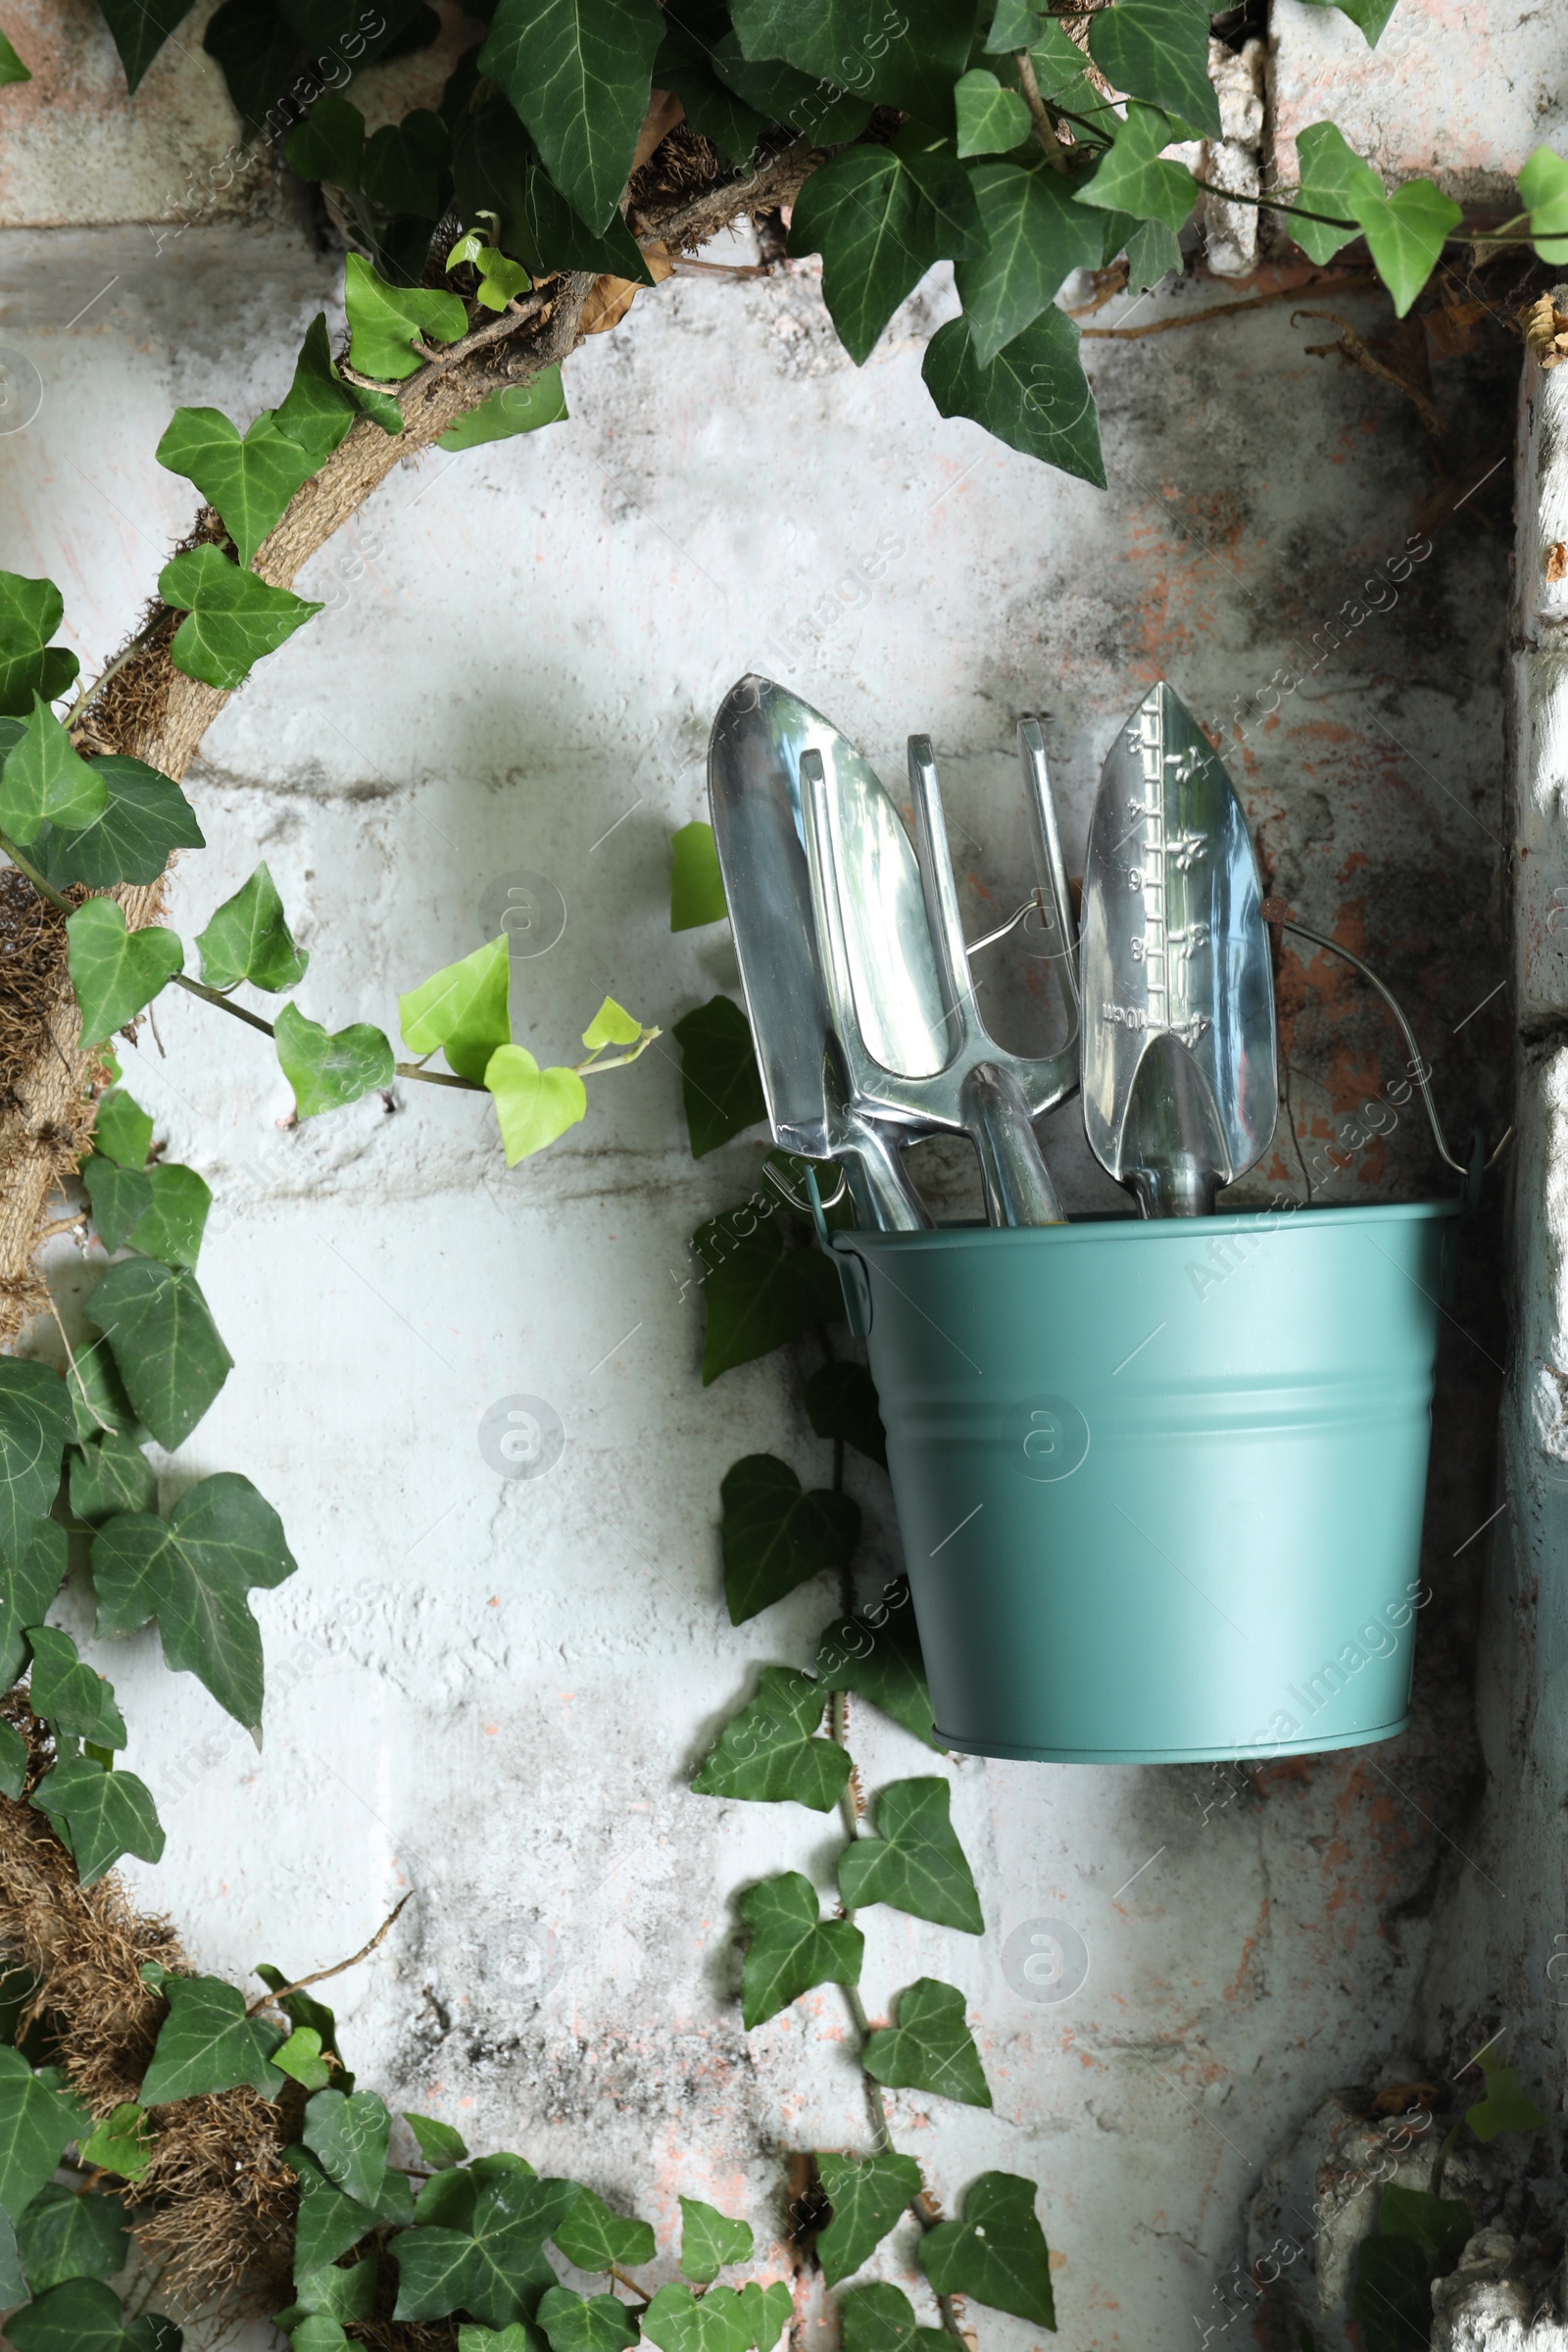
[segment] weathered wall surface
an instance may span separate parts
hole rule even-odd
[[[514,970],[519,1033],[560,1054],[607,991],[664,1025],[736,978],[723,932],[667,935],[667,833],[703,810],[707,720],[743,669],[778,674],[832,715],[895,781],[909,728],[934,736],[975,930],[1025,879],[1011,733],[1020,710],[1043,709],[1074,872],[1100,764],[1118,719],[1161,673],[1224,738],[1273,886],[1305,921],[1368,955],[1408,1003],[1453,1129],[1499,1125],[1506,1025],[1499,1013],[1506,462],[1514,358],[1504,339],[1430,363],[1446,433],[1433,458],[1408,403],[1307,344],[1334,340],[1286,302],[1142,341],[1086,343],[1103,418],[1110,491],[1069,483],[931,410],[918,379],[923,339],[953,299],[935,276],[858,372],[837,348],[806,266],[764,282],[676,278],[570,363],[571,420],[532,439],[402,468],[299,585],[331,609],[266,665],[212,732],[190,785],[212,847],[177,873],[171,919],[188,938],[264,855],[314,956],[302,1002],[315,1018],[394,1022],[396,990],[478,943],[509,875],[544,875],[565,903],[560,942]],[[729,1898],[755,1875],[796,1865],[828,1885],[833,1836],[815,1816],[693,1798],[686,1775],[759,1661],[807,1661],[836,1599],[825,1580],[736,1631],[718,1593],[716,1487],[733,1458],[765,1447],[823,1475],[782,1358],[699,1386],[701,1304],[686,1236],[757,1181],[753,1142],[690,1162],[671,1054],[596,1082],[588,1124],[509,1176],[483,1105],[416,1085],[299,1131],[262,1041],[186,1002],[164,1006],[126,1073],[176,1155],[201,1166],[219,1195],[202,1275],[238,1368],[168,1482],[242,1467],[282,1509],[302,1572],[260,1603],[272,1681],[262,1755],[135,1640],[111,1664],[171,1836],[163,1867],[136,1875],[209,1966],[316,1968],[356,1947],[405,1887],[416,1896],[380,1956],[338,1987],[355,2063],[390,2093],[637,2203],[672,2249],[677,2190],[717,2197],[778,2239],[784,2150],[864,2143],[858,2087],[830,1992],[742,2037]],[[1478,1527],[1489,1511],[1499,1293],[1484,1221],[1445,1349],[1413,1729],[1401,1742],[1260,1774],[956,1764],[954,1805],[987,1910],[983,1939],[868,1913],[867,2006],[923,1972],[963,1986],[998,2100],[989,2116],[895,2093],[896,2130],[948,2202],[986,2165],[1039,2178],[1070,2352],[1176,2352],[1218,2324],[1263,2164],[1332,2086],[1362,2079],[1412,2032],[1437,1882],[1478,1769],[1467,1697]],[[89,205],[65,192],[37,131],[9,188],[0,340],[38,374],[37,414],[0,442],[5,563],[57,577],[87,665],[131,624],[191,496],[152,456],[173,404],[216,403],[241,421],[282,391],[299,334],[341,278],[281,193],[257,221],[197,224],[158,251],[162,192]],[[1286,956],[1281,997],[1296,1128],[1341,1152],[1316,1198],[1418,1197],[1439,1188],[1433,1152],[1410,1118],[1357,1146],[1340,1124],[1398,1077],[1404,1048],[1338,964]],[[516,1396],[547,1399],[566,1441],[547,1477],[505,1477],[482,1436],[486,1412]],[[178,141],[215,104],[195,39],[139,105]],[[1041,2001],[1015,1957],[1040,1925],[1081,1937],[1089,1973],[1068,1997]],[[912,1742],[858,1708],[853,1733],[870,1788],[922,1766]],[[1108,1202],[1067,1108],[1045,1131],[1071,1205]],[[73,152],[141,153],[106,74]],[[896,1555],[886,1485],[857,1464],[872,1577]],[[1182,318],[1224,290],[1189,281],[1088,323]],[[1300,1194],[1307,1172],[1285,1122],[1256,1185]],[[1023,2352],[1030,2329],[984,2313],[983,2344]],[[1290,9],[1285,57],[1339,21]],[[67,1244],[54,1252],[63,1298],[92,1279]],[[1353,289],[1332,302],[1368,330],[1379,314]],[[916,2281],[905,2232],[887,2274]]]

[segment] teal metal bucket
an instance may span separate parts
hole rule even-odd
[[[865,1331],[939,1740],[955,1749],[1006,1758],[1102,1763],[1277,1757],[1385,1740],[1402,1729],[1408,1709],[1439,1304],[1450,1291],[1458,1202],[1255,1212],[1192,1219],[1084,1221],[1049,1228],[833,1234],[853,1316]]]

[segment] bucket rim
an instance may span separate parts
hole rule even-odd
[[[1270,1204],[1219,1213],[1201,1218],[1177,1217],[1143,1219],[1135,1213],[1096,1213],[1054,1225],[1005,1227],[961,1223],[912,1231],[881,1231],[857,1227],[837,1228],[828,1236],[831,1249],[853,1250],[865,1247],[916,1253],[942,1249],[997,1248],[1029,1249],[1060,1247],[1067,1241],[1104,1243],[1119,1241],[1152,1248],[1163,1243],[1191,1246],[1195,1228],[1200,1226],[1204,1237],[1250,1228],[1259,1218],[1274,1217],[1278,1231],[1298,1227],[1301,1218],[1332,1219],[1339,1225],[1398,1223],[1457,1218],[1465,1207],[1458,1198],[1437,1200],[1301,1205],[1286,1213]]]
[[[1409,1709],[1398,1717],[1379,1726],[1331,1735],[1308,1735],[1293,1740],[1256,1743],[1212,1741],[1202,1745],[1180,1747],[1048,1747],[961,1740],[937,1727],[932,1736],[941,1744],[956,1752],[1004,1761],[1099,1766],[1130,1766],[1202,1762],[1266,1765],[1276,1759],[1338,1751],[1393,1740],[1409,1728]]]

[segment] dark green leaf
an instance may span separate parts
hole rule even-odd
[[[731,1718],[692,1782],[693,1792],[768,1801],[792,1800],[824,1813],[837,1802],[850,1776],[852,1762],[846,1749],[835,1741],[812,1737],[820,1723],[826,1696],[825,1688],[792,1669],[762,1668],[756,1694]]]
[[[1431,2287],[1434,2274],[1427,2248],[1413,2237],[1376,2234],[1363,2240],[1357,2249],[1352,2310],[1364,2352],[1427,2352],[1433,2326]]]
[[[1502,2132],[1526,2132],[1547,2129],[1547,2120],[1521,2086],[1516,2070],[1494,2063],[1485,2053],[1479,2060],[1487,2082],[1486,2096],[1468,2108],[1465,2119],[1478,2138],[1486,2142]]]
[[[142,761],[119,755],[104,755],[89,763],[106,790],[104,814],[76,832],[45,824],[32,845],[31,858],[48,880],[61,889],[77,882],[97,890],[122,882],[145,885],[160,878],[174,848],[205,846],[205,839],[189,802],[176,784]]]
[[[31,79],[30,73],[9,40],[0,33],[0,87],[25,82]],[[0,2308],[4,2308],[7,2297],[0,2291]]]
[[[825,0],[804,8],[798,0],[733,0],[731,12],[740,41],[748,57],[783,59],[805,73],[837,83],[851,78],[858,94],[904,111],[941,130],[952,130],[954,120],[953,88],[968,60],[975,20],[974,0],[905,0],[895,19],[881,0]]]
[[[753,2249],[753,2233],[748,2223],[725,2215],[710,2204],[682,2196],[679,2200],[682,2222],[680,2267],[687,2278],[701,2284],[710,2284],[722,2267],[749,2259]]]
[[[749,1233],[738,1231],[741,1220],[757,1213],[745,1207],[707,1222],[693,1235],[693,1246],[707,1270],[707,1328],[703,1364],[703,1385],[709,1385],[726,1371],[767,1353],[818,1323],[835,1323],[843,1318],[843,1298],[836,1272],[823,1253],[812,1248],[785,1250],[783,1231],[776,1217],[754,1223]]]
[[[982,67],[964,73],[955,87],[957,128],[956,152],[960,158],[1002,155],[1030,138],[1032,125],[1028,106],[1016,90],[1004,86],[996,74]]]
[[[809,134],[818,146],[826,148],[857,137],[870,120],[870,100],[803,73],[777,60],[747,60],[733,29],[725,33],[708,49],[708,59],[720,82],[765,120],[785,123],[799,134]]]
[[[757,2280],[747,2280],[738,2293],[744,2309],[745,2344],[759,2352],[771,2352],[785,2328],[791,2324],[794,2316],[794,2300],[789,2284],[783,2280],[774,2280],[763,2289]]]
[[[590,2274],[607,2272],[612,2264],[633,2268],[653,2260],[656,2249],[655,2231],[644,2220],[615,2213],[592,2191],[584,2187],[566,2219],[557,2229],[554,2240],[564,2255],[579,2269]]]
[[[129,2230],[124,2208],[116,2198],[47,2183],[19,2219],[18,2241],[30,2291],[36,2296],[71,2278],[108,2278],[122,2269],[127,2257]]]
[[[318,468],[351,431],[359,412],[352,391],[340,380],[331,354],[324,314],[318,314],[307,331],[289,392],[273,416],[274,424],[309,455]],[[318,118],[322,107],[333,102],[323,98],[313,113],[313,122]]]
[[[64,1382],[45,1365],[0,1357],[0,1561],[16,1563],[33,1541],[35,1523],[46,1516],[58,1489],[65,1446],[72,1434],[72,1412]]]
[[[73,1855],[81,1886],[90,1886],[128,1852],[154,1863],[162,1857],[166,1838],[150,1791],[136,1775],[122,1770],[110,1771],[89,1755],[62,1756],[34,1790],[29,1803],[46,1814]]]
[[[31,712],[35,694],[50,702],[64,694],[77,675],[79,664],[75,654],[48,643],[63,618],[63,599],[53,581],[0,571],[0,713],[24,717]]]
[[[341,2324],[368,2318],[374,2306],[378,2265],[372,2254],[349,2267],[325,2266],[306,2273],[296,2262],[295,2277],[296,2301],[289,2310],[275,2317],[274,2324],[290,2332],[305,2320],[324,2318]]]
[[[927,1777],[901,1781],[883,1789],[876,1802],[874,1838],[859,1838],[845,1850],[839,1865],[839,1892],[850,1910],[884,1902],[920,1918],[979,1936],[985,1928],[971,1871],[950,1820],[950,1788],[945,1778]]]
[[[955,199],[952,212],[931,201],[932,172],[916,171],[908,158],[888,148],[851,147],[809,175],[795,203],[789,236],[792,257],[820,252],[823,263],[823,297],[843,344],[857,364],[864,363],[896,310],[937,259],[979,250],[978,222],[963,173],[954,167],[943,191]]]
[[[859,2269],[923,2188],[920,2170],[913,2158],[890,2152],[863,2160],[826,2152],[816,2155],[817,2170],[832,2211],[831,2224],[817,2238],[816,2251],[828,2285],[837,2285]]]
[[[133,1259],[114,1265],[90,1295],[87,1312],[110,1341],[118,1367],[137,1414],[162,1446],[172,1450],[191,1433],[220,1390],[233,1362],[217,1330],[198,1283],[189,1269],[172,1269],[151,1260]]]
[[[1181,249],[1174,233],[1162,220],[1144,220],[1129,237],[1126,248],[1129,268],[1128,291],[1147,292],[1158,285],[1168,273],[1182,269]]]
[[[807,1382],[803,1397],[811,1427],[820,1438],[845,1442],[885,1469],[887,1465],[886,1441],[875,1386],[866,1368],[849,1359],[823,1364]]]
[[[26,1659],[22,1630],[41,1624],[65,1577],[68,1560],[65,1530],[51,1517],[33,1522],[10,1558],[0,1554],[0,1661],[6,1670],[0,1688],[7,1688],[17,1680]]]
[[[387,2168],[391,2116],[377,2092],[368,2090],[349,2093],[325,2088],[311,2098],[306,2106],[302,2136],[305,2144],[336,2185],[363,2206],[374,2208]]]
[[[115,1087],[101,1097],[94,1111],[93,1151],[126,1169],[144,1169],[155,1122],[122,1088]]]
[[[181,1496],[167,1521],[141,1513],[109,1520],[93,1541],[92,1573],[98,1603],[97,1630],[102,1637],[131,1632],[156,1614],[165,1659],[172,1669],[194,1672],[229,1715],[253,1732],[260,1726],[263,1701],[262,1641],[247,1600],[250,1591],[274,1589],[297,1568],[276,1513],[245,1477],[224,1471],[201,1480]]]
[[[142,2313],[125,2323],[123,2352],[181,2352],[184,2341],[183,2330],[164,2313]],[[309,2345],[301,2344],[299,2352],[313,2352]]]
[[[711,825],[699,819],[678,829],[671,837],[670,932],[706,926],[727,917],[728,911]]]
[[[201,955],[201,975],[206,985],[221,991],[245,980],[270,993],[283,993],[297,985],[308,965],[309,956],[298,949],[289,930],[282,903],[266,861],[261,862],[237,893],[220,905],[195,942]]]
[[[918,2249],[922,2268],[938,2294],[966,2295],[1048,2328],[1055,2327],[1049,2248],[1035,2213],[1036,2182],[1000,2171],[979,2175],[967,2192],[962,2220],[943,2223],[924,2236]]]
[[[537,2304],[537,2289],[558,2283],[556,2274],[542,2248],[569,2212],[579,2192],[576,2183],[510,2170],[486,2180],[477,2200],[471,2232],[423,2227],[396,2236],[391,2247],[399,2266],[400,2282],[395,2319],[441,2318],[462,2307],[486,2326],[500,2328],[528,2317]]]
[[[321,608],[240,568],[217,547],[209,544],[178,554],[159,575],[158,594],[171,608],[187,612],[172,642],[169,655],[174,666],[190,677],[225,692],[239,687],[257,662],[276,650]]]
[[[294,2263],[296,2278],[336,2261],[375,2226],[373,2214],[338,2189],[308,2151],[298,2145],[285,2151],[285,2158],[300,2180],[300,2203],[296,2225]]]
[[[1393,14],[1398,0],[1303,0],[1304,5],[1316,7],[1334,6],[1363,32],[1369,46],[1375,46]]]
[[[309,117],[289,133],[285,143],[285,156],[290,168],[307,179],[325,182],[351,192],[360,186],[360,167],[365,145],[365,122],[359,107],[330,91],[317,101]]]
[[[29,1699],[33,1712],[47,1721],[54,1731],[107,1747],[123,1747],[127,1736],[109,1682],[79,1657],[74,1640],[62,1630],[39,1626],[26,1629],[32,1659]]]
[[[316,471],[316,462],[264,412],[242,435],[222,413],[213,408],[177,408],[155,452],[165,468],[191,481],[220,516],[235,545],[241,564],[248,566],[303,483]]]
[[[730,162],[743,170],[749,165],[765,124],[764,118],[718,79],[695,39],[689,39],[667,18],[663,38],[653,67],[653,85],[669,91],[681,101],[688,122]]]
[[[22,845],[32,842],[46,822],[75,832],[101,818],[108,804],[107,789],[95,766],[82,759],[71,745],[69,732],[36,693],[23,734],[5,756],[0,775],[0,826]]]
[[[617,207],[649,104],[652,64],[662,34],[662,14],[656,0],[500,0],[479,61],[480,71],[500,85],[535,141],[548,172],[591,229],[604,229]]]
[[[108,2117],[98,2122],[88,2136],[82,2140],[78,2153],[82,2166],[97,2167],[129,2180],[139,2180],[151,2165],[154,2141],[142,2110],[134,2100],[117,2105]]]
[[[665,2352],[747,2352],[752,2342],[752,2317],[741,2295],[726,2287],[714,2287],[699,2300],[686,2285],[668,2284],[661,2288],[641,2318],[644,2338]]]
[[[451,140],[447,125],[439,115],[421,107],[377,130],[366,144],[360,167],[360,183],[368,195],[390,213],[412,215],[433,223],[445,212],[451,189]]]
[[[453,1072],[481,1083],[493,1053],[512,1038],[509,1008],[510,959],[508,939],[502,935],[456,962],[440,969],[426,981],[399,998],[400,1027],[411,1052],[423,1058],[440,1049]]]
[[[1385,2184],[1379,2206],[1378,2229],[1385,2235],[1412,2238],[1426,2248],[1434,2277],[1453,2270],[1457,2265],[1475,2229],[1469,2208],[1462,2200],[1445,2199],[1392,2182]]]
[[[27,1742],[16,1726],[8,1720],[0,1718],[0,1793],[15,1802],[23,1797],[29,1761]],[[8,1658],[7,1665],[11,1680],[16,1680]],[[18,1665],[22,1662],[19,1648]]]
[[[343,2064],[333,2011],[307,1989],[285,1990],[293,1980],[289,1974],[269,1963],[261,1963],[255,1972],[273,1993],[281,1996],[276,2003],[293,2027],[309,2027],[319,2034],[323,2049],[339,2061],[334,2080],[335,2086],[346,2091],[354,2089],[355,2076]]]
[[[157,1477],[145,1453],[127,1438],[111,1432],[71,1452],[70,1463],[70,1499],[74,1515],[95,1526],[119,1512],[149,1512],[157,1506]]]
[[[141,2086],[140,2099],[144,2108],[248,2084],[269,2099],[276,2097],[285,2080],[270,2062],[270,2053],[284,2038],[275,2027],[246,2016],[245,1998],[237,1987],[212,1977],[184,1978],[165,1975],[161,1987],[170,2005]]]
[[[1100,220],[1073,202],[1070,184],[1056,174],[1000,162],[980,166],[970,172],[987,240],[981,256],[956,264],[956,280],[977,362],[983,367],[1047,310],[1069,273],[1076,269],[1099,266],[1102,233]]]
[[[753,1932],[743,1965],[743,2021],[748,2032],[787,2006],[806,1991],[825,1983],[858,1984],[863,1953],[863,1936],[852,1923],[838,1919],[821,1920],[817,1893],[803,1875],[791,1872],[758,1883],[741,1893],[736,1908]]]
[[[692,1157],[702,1157],[747,1128],[766,1119],[767,1111],[750,1027],[745,1011],[728,997],[719,994],[673,1024],[672,1033],[681,1049],[682,1091]]]
[[[126,2352],[121,2303],[110,2287],[97,2279],[75,2278],[52,2288],[6,2321],[7,2339],[17,2352]]]
[[[1078,360],[1078,326],[1060,311],[1051,307],[983,368],[975,359],[966,318],[949,320],[930,341],[921,370],[940,414],[972,417],[1008,445],[1102,488],[1105,482],[1094,399]]]
[[[886,2086],[918,2088],[970,2105],[991,2107],[992,2098],[966,2020],[963,1996],[956,1988],[933,1979],[919,1978],[898,1997],[896,2024],[872,2033],[861,2056],[864,2069]],[[950,2290],[939,2285],[938,2291],[980,2292],[962,2285]],[[1017,2311],[1019,2305],[1001,2302],[998,2307]],[[982,2294],[981,2299],[997,2302],[999,2298]]]
[[[888,2283],[877,2282],[846,2292],[839,2304],[843,2352],[952,2352],[953,2339],[942,2330],[918,2326],[910,2302],[901,2290]]]
[[[622,2352],[638,2340],[638,2328],[626,2306],[610,2293],[585,2298],[558,2285],[547,2290],[539,2304],[535,2320],[548,2338],[552,2352]]]
[[[269,116],[284,95],[300,56],[302,42],[270,0],[224,0],[208,24],[203,45],[222,71],[230,98],[250,130],[266,129]]]
[[[125,1246],[137,1222],[152,1204],[152,1188],[149,1174],[142,1168],[118,1165],[94,1152],[83,1164],[81,1172],[87,1190],[97,1236],[106,1250],[115,1251]]]
[[[25,2058],[14,2048],[0,2047],[0,2206],[17,2221],[53,2173],[66,2146],[87,2128],[89,2118],[76,2102],[56,2086],[59,2079],[51,2074],[35,2074]]]
[[[172,1267],[191,1267],[196,1263],[206,1221],[212,1202],[212,1192],[198,1172],[179,1163],[164,1163],[146,1171],[152,1199],[129,1235],[130,1247]]]
[[[77,1345],[65,1384],[73,1413],[74,1437],[82,1443],[107,1428],[143,1441],[150,1433],[141,1425],[125,1393],[107,1341],[99,1337],[88,1346]]]
[[[567,417],[568,414],[559,364],[547,368],[527,381],[502,387],[464,415],[435,444],[448,453],[461,453],[470,448],[531,432]]]
[[[81,1045],[100,1043],[134,1017],[183,965],[183,946],[174,933],[157,925],[128,931],[122,909],[115,900],[97,896],[86,901],[66,919],[70,975],[81,1011]]]
[[[488,210],[500,217],[499,246],[538,277],[559,270],[584,270],[620,276],[640,285],[653,283],[645,259],[618,209],[612,213],[602,232],[588,227],[540,166],[536,148],[510,105],[498,97],[462,116],[455,129],[455,202],[465,219],[472,220]]]
[[[1209,11],[1205,0],[1115,0],[1115,5],[1098,11],[1090,21],[1089,52],[1115,91],[1158,107],[1201,137],[1218,140],[1222,134],[1218,102],[1208,75]]]
[[[295,1005],[281,1006],[274,1025],[278,1061],[294,1092],[297,1115],[306,1117],[340,1108],[392,1082],[396,1071],[393,1051],[385,1035],[370,1024],[357,1023],[334,1034],[300,1013]]]
[[[456,2167],[466,2159],[468,2150],[461,2132],[448,2122],[406,2111],[403,2118],[412,2132],[424,2162],[438,2171]],[[593,2265],[580,2266],[592,2269]]]
[[[825,1489],[804,1492],[794,1470],[775,1456],[760,1454],[745,1457],[728,1471],[721,1485],[721,1535],[726,1599],[732,1624],[744,1622],[824,1569],[841,1570],[852,1560],[860,1533],[860,1510],[849,1497]]]
[[[1346,222],[1342,228],[1331,227],[1325,220],[1285,219],[1294,241],[1316,263],[1325,263],[1358,235],[1358,224],[1351,207],[1354,187],[1367,169],[1334,124],[1325,121],[1302,127],[1296,139],[1300,179],[1296,201],[1305,212],[1339,218]]]
[[[1183,226],[1191,213],[1196,193],[1192,173],[1184,164],[1161,159],[1161,149],[1181,138],[1181,125],[1153,107],[1133,105],[1116,130],[1112,146],[1102,159],[1092,178],[1078,189],[1075,201],[1087,207],[1163,222],[1174,232]],[[1116,0],[1117,11],[1127,0]]]

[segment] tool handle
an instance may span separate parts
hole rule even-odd
[[[1049,890],[1061,948],[1056,962],[1069,1007],[1076,1019],[1081,1004],[1077,947],[1065,862],[1061,848],[1043,730],[1038,719],[1026,718],[1019,723],[1019,751],[1040,878]]]
[[[844,1171],[858,1227],[882,1231],[929,1230],[934,1222],[904,1167],[897,1147],[884,1129],[867,1120],[855,1145],[841,1144],[837,1152]]]
[[[977,1063],[964,1079],[959,1102],[964,1122],[975,1143],[980,1163],[989,1223],[995,1226],[1040,1226],[1067,1221],[1035,1136],[1022,1091],[1013,1075],[996,1063]]]
[[[932,745],[928,736],[912,735],[907,739],[907,758],[918,864],[944,1007],[949,1016],[952,1045],[949,1061],[970,1046],[975,1029],[972,983]]]

